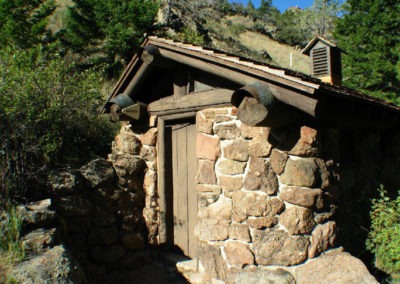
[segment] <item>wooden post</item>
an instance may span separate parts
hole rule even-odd
[[[184,71],[180,70],[177,70],[174,74],[174,79],[173,90],[175,98],[178,99],[186,95],[187,94],[188,84],[188,73]]]
[[[159,158],[158,163],[158,172],[159,178],[158,178],[159,214],[160,214],[159,219],[159,244],[165,244],[167,241],[166,214],[167,207],[166,202],[166,198],[165,194],[166,190],[165,178],[166,172],[165,168],[166,166],[166,157],[164,143],[165,145],[165,123],[164,119],[158,118],[158,139],[157,143],[158,155]]]

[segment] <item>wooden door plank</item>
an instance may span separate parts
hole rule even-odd
[[[187,183],[188,195],[188,242],[189,254],[191,258],[197,258],[197,249],[198,245],[197,238],[195,234],[195,227],[197,224],[197,219],[198,201],[195,177],[197,173],[197,167],[196,144],[196,125],[192,123],[187,129],[187,145],[188,179]]]

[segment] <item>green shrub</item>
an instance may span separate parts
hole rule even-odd
[[[186,27],[182,30],[181,35],[181,39],[182,41],[198,45],[203,45],[205,41],[204,36],[199,33],[188,27]]]
[[[238,35],[241,33],[242,33],[246,30],[246,26],[244,24],[238,23],[240,24],[233,24],[230,26],[229,27],[230,32],[237,36]]]
[[[390,198],[382,185],[379,190],[380,192],[380,198],[372,200],[371,219],[371,229],[367,241],[367,249],[375,254],[375,263],[376,267],[388,274],[392,275],[393,278],[400,276],[400,191],[396,198]]]
[[[100,92],[102,82],[97,74],[88,70],[82,71],[74,69],[74,61],[47,53],[40,47],[22,51],[10,47],[0,50],[0,190],[0,206],[3,200],[19,198],[25,198],[29,190],[35,191],[35,185],[40,188],[43,184],[43,176],[49,168],[59,165],[79,166],[95,155],[103,155],[108,148],[114,134],[110,128],[111,124],[99,115],[99,108],[105,100]]]
[[[13,283],[13,280],[10,275],[10,271],[12,266],[19,262],[23,260],[25,253],[23,244],[20,239],[21,223],[21,218],[18,213],[15,207],[8,205],[6,210],[0,213],[0,283]]]

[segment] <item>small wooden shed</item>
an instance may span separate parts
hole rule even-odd
[[[149,166],[147,174],[157,177],[145,180],[143,187],[146,194],[146,212],[153,212],[151,220],[147,219],[149,244],[179,249],[181,253],[197,261],[197,267],[203,268],[211,278],[235,282],[243,271],[277,267],[287,268],[301,264],[336,245],[336,210],[339,205],[345,206],[349,196],[361,187],[372,190],[376,183],[392,177],[388,169],[376,169],[375,165],[387,164],[386,157],[400,157],[400,150],[393,144],[386,144],[385,135],[392,133],[392,141],[399,140],[399,107],[346,88],[326,83],[314,77],[206,48],[156,37],[148,37],[121,76],[103,110],[113,121],[122,120],[130,121],[124,131],[142,138],[150,132],[157,134],[157,148],[152,153],[155,165]],[[365,168],[377,178],[373,182],[362,178],[358,171]],[[400,166],[400,159],[391,159],[390,168]],[[321,43],[320,39],[307,47],[312,52]],[[148,162],[148,151],[141,156]],[[346,166],[346,174],[342,175],[342,166]],[[144,149],[150,147],[143,141]],[[348,172],[360,177],[355,179]],[[379,171],[388,173],[384,177]]]

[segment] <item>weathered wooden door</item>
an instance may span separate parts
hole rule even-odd
[[[170,135],[170,162],[172,179],[170,183],[172,187],[167,197],[169,200],[171,214],[168,214],[171,219],[168,223],[174,227],[169,229],[170,245],[173,238],[172,244],[183,252],[187,256],[193,258],[197,258],[197,238],[194,232],[197,221],[197,195],[195,179],[197,171],[196,144],[196,128],[194,122],[184,122],[167,126],[167,131]]]

